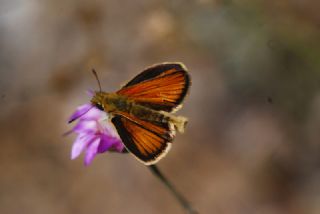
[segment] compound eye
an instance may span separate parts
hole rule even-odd
[[[99,110],[104,111],[104,109],[102,105],[101,104],[97,104],[95,105]]]

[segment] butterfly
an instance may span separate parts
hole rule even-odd
[[[191,84],[191,80],[186,68],[182,63],[160,63],[147,68],[122,87],[121,89],[113,93],[102,92],[99,80],[96,73],[94,72],[101,90],[95,92],[90,102],[99,109],[108,113],[111,117],[111,121],[115,127],[127,151],[134,155],[135,157],[146,165],[150,165],[154,164],[164,157],[170,149],[177,130],[181,133],[183,133],[188,118],[173,115],[182,105],[182,103],[187,94]]]

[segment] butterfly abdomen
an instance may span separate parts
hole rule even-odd
[[[161,123],[165,123],[169,122],[169,118],[159,112],[160,111],[152,110],[152,109],[138,104],[132,103],[130,108],[129,113],[143,120],[152,122],[152,121]]]
[[[166,123],[173,124],[173,125],[179,132],[183,133],[185,127],[187,123],[187,119],[185,117],[179,116],[175,116],[167,112],[161,111],[157,111],[147,107],[137,104],[134,103],[129,106],[131,106],[130,111],[129,113],[143,120],[160,124],[168,124]]]

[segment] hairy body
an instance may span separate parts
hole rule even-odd
[[[92,104],[105,111],[112,115],[117,114],[126,117],[126,114],[128,114],[138,118],[144,121],[153,122],[160,124],[163,123],[172,123],[176,127],[179,132],[183,132],[185,126],[187,122],[186,118],[179,116],[175,116],[167,112],[161,111],[157,111],[142,105],[135,103],[135,101],[125,96],[114,93],[96,92],[95,96],[91,100]]]

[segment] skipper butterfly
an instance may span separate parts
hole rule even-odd
[[[94,93],[91,103],[98,108],[108,113],[112,117],[111,121],[115,127],[128,152],[132,153],[137,159],[148,165],[154,164],[167,154],[171,147],[176,131],[183,132],[187,121],[185,117],[172,115],[174,112],[180,108],[191,84],[190,76],[188,75],[186,67],[181,63],[160,63],[152,66],[146,69],[131,80],[119,90],[113,93],[108,93],[101,91],[101,86],[97,74],[93,71],[97,79],[100,89]]]

